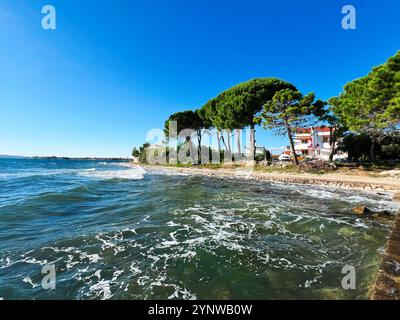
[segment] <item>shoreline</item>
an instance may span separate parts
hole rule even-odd
[[[190,167],[186,168],[160,165],[136,164],[131,164],[134,166],[140,166],[144,168],[167,170],[173,172],[196,175],[217,177],[226,178],[240,178],[251,179],[261,181],[277,182],[293,184],[301,184],[318,186],[320,185],[333,187],[350,190],[359,190],[377,192],[375,193],[384,192],[392,194],[394,202],[400,202],[399,196],[400,194],[400,180],[386,177],[377,178],[337,173],[328,173],[321,175],[306,173],[272,173],[260,172],[249,169],[236,169],[222,168],[214,169]]]

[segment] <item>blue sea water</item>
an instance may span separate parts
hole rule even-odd
[[[389,195],[326,188],[176,174],[164,170],[133,167],[124,162],[47,159],[0,159],[0,299],[347,299],[365,299],[378,267],[380,255],[389,236],[390,222],[362,218],[351,215],[351,208],[360,202],[372,208],[394,210]],[[354,266],[357,273],[357,290],[342,289],[342,268],[346,265]],[[42,267],[54,265],[56,286],[53,291],[42,288]]]

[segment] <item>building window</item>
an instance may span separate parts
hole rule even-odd
[[[327,137],[323,137],[323,143],[329,143],[329,138]]]

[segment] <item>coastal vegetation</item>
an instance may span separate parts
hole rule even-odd
[[[215,98],[206,103],[201,109],[201,113],[205,115],[206,118],[218,131],[227,130],[228,143],[226,146],[229,155],[231,146],[229,139],[231,131],[242,129],[245,127],[250,127],[249,154],[255,156],[255,135],[254,131],[256,123],[254,118],[256,114],[260,112],[265,104],[272,100],[275,94],[280,91],[285,89],[296,90],[293,84],[274,78],[261,78],[248,81],[233,87],[223,92]],[[237,150],[240,154],[242,150]]]
[[[301,92],[288,89],[284,89],[276,93],[272,99],[265,104],[260,116],[255,118],[256,122],[263,125],[264,128],[276,130],[278,134],[287,135],[295,164],[299,166],[299,162],[295,148],[293,136],[293,132],[295,129],[303,126],[311,121],[312,115],[317,114],[317,111],[323,103],[318,100],[314,105],[315,94],[311,93],[305,96]]]
[[[314,92],[304,95],[291,83],[275,78],[260,78],[247,81],[224,91],[196,110],[190,110],[174,113],[166,120],[164,125],[166,162],[169,163],[170,147],[171,140],[176,140],[178,150],[190,142],[191,146],[186,153],[197,153],[197,165],[209,163],[209,157],[203,156],[203,151],[218,155],[219,163],[227,164],[236,160],[256,158],[256,147],[255,126],[259,125],[268,130],[272,130],[277,134],[287,136],[294,165],[298,167],[300,163],[294,144],[293,137],[298,129],[320,126],[329,128],[329,143],[332,149],[328,160],[333,161],[335,153],[339,151],[347,153],[349,161],[360,162],[379,163],[392,160],[399,160],[400,150],[400,50],[385,63],[375,68],[366,76],[346,84],[341,94],[326,101],[316,100]],[[217,144],[212,146],[202,146],[202,136],[216,132]],[[147,162],[145,154],[150,145],[145,144],[135,153],[143,164]],[[251,129],[247,147],[244,151],[241,141],[243,128]],[[175,133],[170,131],[172,123],[176,123]],[[235,153],[232,147],[234,138],[236,138]],[[193,139],[197,140],[194,145]]]
[[[338,149],[348,154],[349,161],[354,162],[368,162],[371,156],[371,149],[372,141],[371,136],[365,133],[357,133],[349,132],[342,136],[338,146]],[[377,142],[375,142],[374,151],[375,163],[383,162],[398,158],[400,154],[400,136],[392,134],[384,137]]]
[[[386,63],[375,68],[366,76],[346,84],[343,92],[337,97],[330,99],[329,103],[332,105],[333,111],[344,125],[353,133],[361,135],[365,137],[369,140],[369,160],[372,162],[376,161],[377,149],[377,144],[382,142],[385,138],[398,134],[400,122],[400,50],[396,55],[388,59]]]
[[[140,156],[140,152],[135,146],[132,151],[132,157],[135,157],[139,158]]]

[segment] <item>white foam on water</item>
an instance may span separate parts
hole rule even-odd
[[[25,277],[22,281],[31,285],[33,289],[34,288],[40,286],[35,284],[34,284],[31,278],[29,277]]]
[[[27,258],[23,260],[24,262],[32,264],[37,264],[42,265],[42,266],[47,264],[49,262],[45,259],[46,260],[38,260],[35,258],[31,258],[29,259]]]
[[[138,278],[137,281],[138,285],[143,286],[145,286],[148,281],[149,279],[150,281],[150,277],[148,276],[142,276]]]
[[[149,173],[154,174],[169,176],[191,176],[191,174],[180,172],[173,170],[153,168],[149,170]]]
[[[97,165],[102,166],[112,166],[127,167],[129,168],[133,166],[130,163],[126,162],[98,162]]]
[[[80,169],[22,169],[24,170],[19,170],[15,172],[4,173],[0,173],[0,178],[4,179],[19,178],[26,178],[38,176],[45,176],[66,175],[75,174],[82,170]]]
[[[171,220],[172,221],[168,221],[166,224],[166,226],[173,227],[177,226],[181,226],[181,225]]]
[[[68,269],[68,270],[72,268],[76,265],[80,263],[77,261],[73,262],[74,257],[72,255],[68,255],[67,258],[66,265],[66,269]]]
[[[113,282],[117,281],[118,277],[125,272],[122,270],[118,270],[114,272],[113,277],[111,280]]]
[[[177,299],[192,300],[196,300],[197,298],[195,294],[189,291],[185,288],[181,288],[180,286],[176,285],[168,285],[171,286],[175,289],[173,290],[175,290],[173,294],[168,297],[168,300]]]
[[[137,222],[133,221],[131,226],[95,235],[98,254],[89,254],[85,251],[93,252],[93,248],[88,250],[71,247],[46,247],[41,249],[50,249],[57,253],[66,253],[63,257],[67,270],[72,269],[79,271],[73,278],[84,282],[84,287],[79,291],[89,298],[106,299],[119,296],[118,288],[126,292],[130,283],[133,291],[137,290],[135,283],[143,287],[135,294],[130,292],[130,297],[141,299],[151,298],[158,286],[167,289],[165,296],[171,299],[196,299],[196,295],[188,290],[179,279],[169,276],[170,268],[183,262],[187,263],[193,259],[192,264],[196,266],[201,256],[197,256],[199,250],[217,256],[219,248],[234,251],[239,258],[238,264],[252,268],[258,265],[260,269],[251,271],[258,272],[263,268],[302,270],[311,272],[305,284],[303,278],[295,285],[314,287],[319,280],[317,273],[321,274],[329,262],[326,261],[333,249],[321,247],[310,240],[310,235],[315,233],[323,238],[323,233],[330,229],[331,224],[338,229],[343,223],[360,233],[369,228],[368,221],[350,219],[340,216],[332,216],[316,215],[314,210],[307,207],[296,209],[291,201],[286,198],[281,202],[250,196],[238,197],[236,193],[227,190],[216,194],[211,198],[196,200],[176,208],[170,208],[162,227],[168,226],[165,232],[161,232],[155,240],[152,236],[153,231],[142,230],[143,225],[149,223],[155,228],[159,227],[157,215],[142,215],[143,219]],[[108,272],[94,271],[95,263],[103,262],[108,265],[109,253],[112,249],[116,252],[127,251],[118,255],[117,259],[124,259],[127,263]],[[128,169],[108,168],[104,168],[80,170],[81,173],[91,176],[101,173],[115,172],[136,170],[140,167],[132,167]],[[350,192],[341,192],[336,196],[332,190],[314,190],[312,197],[336,197],[343,201],[342,196],[355,194]],[[302,254],[295,250],[300,248],[305,255],[316,250],[321,257],[315,262],[303,261]],[[8,257],[4,256],[0,260],[0,267],[12,263]],[[338,251],[344,255],[351,254],[352,249]],[[30,263],[44,263],[33,258]],[[305,196],[307,204],[307,197],[311,198],[310,194]],[[244,257],[249,257],[248,264]],[[372,200],[380,198],[375,195]],[[24,262],[29,262],[25,257]]]
[[[100,260],[102,259],[98,254],[94,254],[90,255],[85,252],[81,254],[80,257],[81,260],[88,259],[90,263],[96,263]]]
[[[400,210],[400,204],[392,201],[393,193],[388,192],[361,190],[356,190],[344,189],[331,186],[323,186],[319,187],[310,185],[306,186],[294,184],[274,183],[271,184],[278,189],[289,190],[314,199],[323,200],[336,200],[349,203],[350,206],[363,205],[369,206],[378,210],[388,210],[394,213]]]
[[[43,247],[42,250],[49,249],[54,251],[55,252],[63,252],[68,253],[73,252],[78,253],[76,252],[81,252],[80,250],[75,247],[57,248],[59,247]]]
[[[132,165],[130,163],[124,162],[112,162],[114,163],[110,163],[110,165],[118,166],[121,167],[132,168]]]
[[[112,166],[124,168],[119,170],[99,170],[95,168],[79,169],[25,169],[14,172],[0,173],[0,179],[27,178],[37,176],[45,176],[68,175],[77,175],[89,178],[108,179],[115,179],[136,180],[143,179],[146,172],[143,168],[135,166],[134,167],[128,163],[98,163],[98,165],[103,166]]]
[[[97,297],[101,297],[101,300],[107,300],[111,298],[112,297],[110,285],[110,281],[104,280],[100,280],[97,284],[93,285],[89,288],[90,292],[94,292],[95,293]]]
[[[142,273],[142,270],[141,270],[132,263],[130,267],[131,274],[134,276]]]
[[[130,169],[118,170],[103,170],[87,171],[83,171],[79,172],[79,175],[87,178],[104,179],[110,179],[133,180],[139,180],[144,179],[144,174],[145,176],[146,172],[143,168],[139,167],[130,167]]]
[[[2,257],[0,260],[0,269],[2,269],[12,265],[13,263],[13,262],[10,257],[6,256],[8,257]]]
[[[309,288],[313,285],[312,284],[319,282],[317,281],[322,277],[318,276],[320,277],[315,277],[315,278],[311,280],[307,280],[305,281],[304,288]]]
[[[18,259],[14,260],[13,260],[9,257],[3,258],[0,260],[1,266],[0,264],[0,269],[4,269],[12,266],[18,263],[20,263],[37,264],[42,266],[47,264],[48,263],[47,260],[38,260],[34,258],[32,258],[24,257],[24,254],[22,254]],[[22,258],[24,259],[19,259]]]

